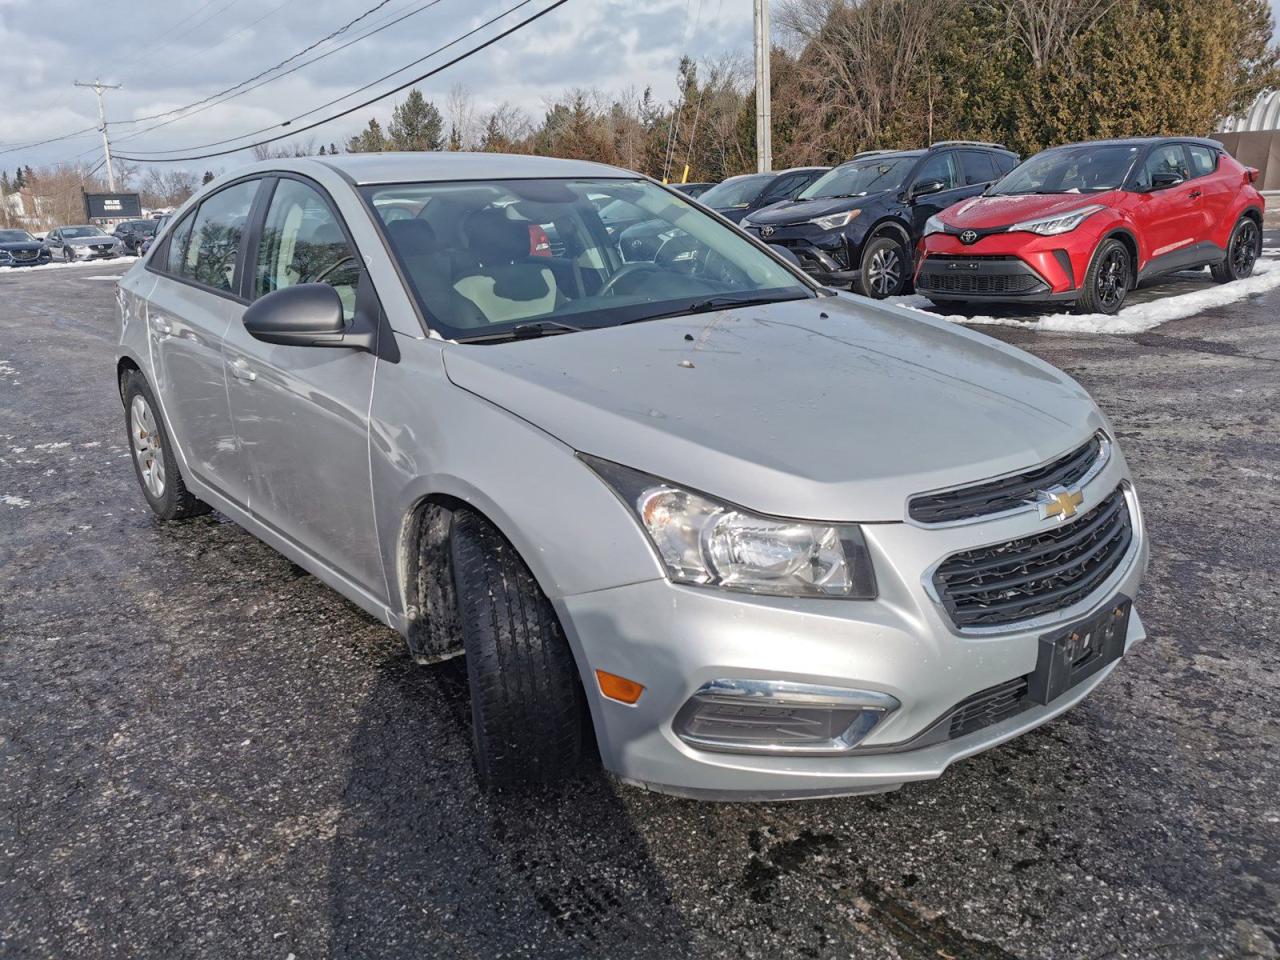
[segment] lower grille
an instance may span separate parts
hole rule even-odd
[[[948,274],[933,272],[922,272],[917,280],[917,287],[922,290],[929,290],[937,292],[983,294],[1026,294],[1044,287],[1044,283],[1034,276],[1024,274],[1002,275],[996,274],[966,273]]]
[[[1031,704],[1028,695],[1029,686],[1027,678],[1023,676],[989,688],[970,697],[958,704],[951,716],[949,727],[950,739],[956,739],[1006,719],[1028,708]]]
[[[1084,516],[1028,537],[953,554],[939,565],[933,577],[934,587],[952,622],[960,628],[1005,626],[1070,607],[1096,590],[1120,565],[1133,539],[1132,523],[1123,489],[1119,487]]]

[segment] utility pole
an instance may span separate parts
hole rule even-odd
[[[759,173],[772,170],[771,126],[770,37],[768,0],[754,0],[755,50],[756,127],[757,165]]]
[[[93,89],[97,95],[100,115],[100,128],[102,136],[109,191],[115,193],[115,183],[103,96],[104,91],[110,89],[120,89],[121,84],[105,84],[100,81],[89,83],[74,81],[74,86]]]

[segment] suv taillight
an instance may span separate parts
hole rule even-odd
[[[549,238],[542,225],[530,223],[529,227],[530,241],[530,256],[552,256]]]

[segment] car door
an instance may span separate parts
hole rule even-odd
[[[155,287],[148,301],[147,319],[155,384],[161,406],[190,475],[236,503],[247,508],[249,496],[247,469],[232,426],[222,359],[222,339],[228,328],[241,317],[245,306],[239,284],[249,214],[261,182],[256,178],[236,182],[207,197],[171,231],[165,250],[148,262],[148,269],[158,274]]]
[[[956,150],[944,150],[930,155],[921,163],[912,179],[910,190],[913,240],[921,236],[925,224],[930,217],[977,191],[966,186]],[[941,189],[926,193],[917,192],[923,185],[941,183]]]
[[[61,256],[63,242],[59,230],[53,230],[48,233],[45,240],[45,244],[47,248],[53,256]]]
[[[385,597],[386,589],[376,535],[369,471],[368,415],[377,360],[373,353],[349,349],[272,344],[251,338],[241,322],[235,322],[224,339],[223,352],[232,417],[249,468],[252,512],[263,524],[376,597]],[[300,283],[326,283],[338,289],[348,324],[359,316],[377,316],[380,306],[347,229],[323,189],[309,180],[282,175],[272,181],[261,207],[261,224],[247,267],[245,291],[249,301]]]
[[[959,152],[966,186],[965,197],[978,195],[999,178],[993,156],[989,153],[977,150],[963,150]]]
[[[1227,236],[1234,225],[1232,218],[1237,200],[1239,183],[1223,174],[1219,169],[1219,156],[1217,151],[1205,144],[1185,144],[1193,188],[1201,192],[1200,203],[1202,215],[1198,243],[1203,246],[1214,244],[1220,252],[1222,248],[1214,239]]]
[[[1139,195],[1133,212],[1141,255],[1140,269],[1164,271],[1195,260],[1194,247],[1204,234],[1204,216],[1201,191],[1191,180],[1187,157],[1181,143],[1165,143],[1154,146],[1139,166],[1136,175],[1136,185]],[[1176,183],[1160,187],[1159,176],[1172,176],[1178,178]]]

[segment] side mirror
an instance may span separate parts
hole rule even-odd
[[[358,334],[346,334],[342,300],[334,287],[320,283],[308,283],[283,288],[261,297],[246,309],[243,320],[246,331],[256,339],[269,343],[298,346],[370,348]]]
[[[797,268],[801,268],[802,264],[797,255],[790,248],[777,244],[768,244],[771,251]]]
[[[1151,190],[1157,190],[1166,189],[1178,186],[1185,182],[1185,178],[1176,172],[1168,171],[1161,171],[1152,173],[1151,178]]]
[[[945,189],[947,185],[942,179],[934,179],[917,183],[912,190],[912,198],[938,193]]]

